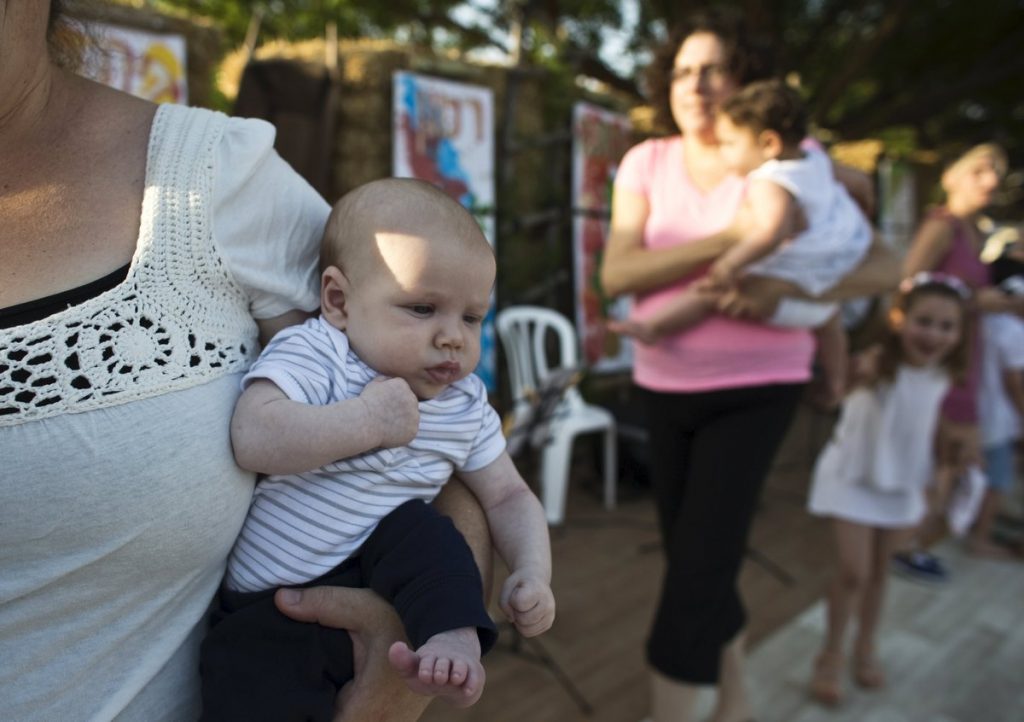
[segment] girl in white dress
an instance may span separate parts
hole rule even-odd
[[[827,629],[823,647],[815,662],[810,691],[815,700],[835,706],[842,698],[843,641],[850,617],[857,614],[857,629],[852,658],[853,679],[864,688],[882,687],[885,678],[875,655],[875,638],[884,597],[889,558],[921,521],[927,511],[927,489],[933,477],[934,440],[940,405],[952,379],[965,370],[968,350],[964,328],[969,291],[956,277],[926,272],[904,280],[890,312],[888,332],[879,349],[872,380],[853,390],[846,398],[832,438],[816,461],[809,501],[810,513],[833,519],[837,545],[836,574],[827,596]]]

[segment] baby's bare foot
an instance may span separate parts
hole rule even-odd
[[[468,707],[478,700],[484,687],[485,673],[480,660],[481,656],[479,638],[475,628],[462,628],[433,635],[414,652],[403,642],[395,642],[388,651],[389,662],[412,691],[418,694],[442,697],[457,707]]]

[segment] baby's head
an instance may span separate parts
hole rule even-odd
[[[728,169],[740,174],[746,174],[758,167],[765,161],[796,153],[807,132],[807,119],[805,106],[798,92],[781,80],[767,80],[749,83],[724,102],[717,116],[715,129],[722,157]]]
[[[447,386],[471,373],[479,360],[481,325],[488,308],[496,271],[494,254],[476,221],[463,207],[429,183],[410,179],[388,178],[367,183],[345,195],[334,207],[327,224],[321,247],[321,313],[327,321],[347,334],[352,350],[369,366],[383,375],[403,378],[421,400],[435,397]]]

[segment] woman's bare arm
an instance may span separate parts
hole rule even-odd
[[[256,319],[259,330],[259,338],[261,345],[265,346],[269,341],[277,332],[286,327],[302,323],[315,314],[315,312],[308,312],[295,309],[275,317],[267,319]]]
[[[445,485],[433,504],[440,513],[450,517],[459,531],[464,535],[482,576],[485,602],[490,602],[493,583],[493,552],[490,531],[485,513],[476,497],[458,477],[452,479]]]
[[[895,253],[876,236],[862,262],[853,272],[845,277],[834,287],[818,298],[825,301],[840,301],[877,295],[895,290],[901,280],[900,263]]]
[[[978,310],[985,313],[1011,313],[1024,316],[1024,297],[1008,294],[995,287],[986,287],[977,290],[974,295],[974,307]]]
[[[730,247],[733,241],[730,234],[723,233],[688,243],[657,249],[646,248],[643,244],[644,228],[649,216],[649,204],[644,196],[625,190],[616,190],[613,196],[611,226],[601,268],[601,282],[605,292],[612,296],[647,292],[672,283],[713,260]]]
[[[908,277],[922,271],[933,271],[949,252],[953,238],[953,231],[950,224],[939,218],[931,218],[925,220],[919,228],[903,261],[902,276]]]
[[[869,175],[858,169],[833,161],[833,174],[836,180],[845,187],[847,191],[863,212],[868,219],[873,219],[876,206],[876,196],[873,182]]]

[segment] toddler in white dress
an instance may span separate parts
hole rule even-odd
[[[882,687],[885,679],[876,657],[875,639],[884,598],[888,558],[911,536],[927,511],[927,490],[934,473],[934,439],[941,404],[952,378],[965,370],[968,350],[963,328],[969,291],[957,278],[942,274],[922,273],[904,281],[890,313],[888,332],[879,350],[873,382],[848,394],[832,437],[816,461],[809,501],[810,513],[832,518],[837,545],[836,574],[828,593],[828,623],[824,645],[815,662],[810,694],[822,703],[835,706],[842,697],[843,640],[849,619],[856,615],[858,624],[853,653],[853,677],[862,688]]]

